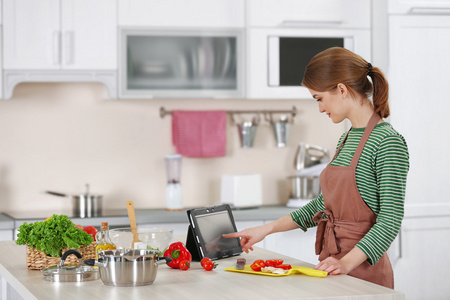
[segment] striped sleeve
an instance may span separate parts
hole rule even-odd
[[[404,213],[404,205],[406,181],[407,175],[409,168],[409,156],[407,146],[403,136],[396,134],[385,136],[379,145],[378,151],[374,159],[374,166],[376,174],[376,181],[380,204],[375,226],[355,245],[367,255],[369,264],[375,264],[388,249],[399,232]]]
[[[311,228],[317,226],[317,223],[312,220],[316,212],[324,210],[325,208],[322,193],[317,198],[312,200],[302,207],[290,213],[292,219],[303,231],[307,231],[307,228]]]

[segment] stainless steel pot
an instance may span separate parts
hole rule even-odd
[[[290,184],[290,199],[314,199],[320,194],[321,190],[319,180],[319,176],[289,176]]]
[[[67,197],[72,199],[73,206],[72,207],[74,217],[79,217],[83,218],[88,217],[94,217],[101,216],[102,206],[102,196],[100,195],[90,194],[89,190],[89,186],[90,185],[86,184],[86,191],[84,194],[76,195],[69,195],[62,193],[50,191],[46,191],[46,193],[57,196],[63,197]]]
[[[149,285],[153,283],[156,277],[158,265],[171,262],[173,258],[167,257],[158,257],[158,251],[152,250],[120,249],[108,250],[98,252],[99,257],[98,261],[88,259],[84,261],[85,264],[93,266],[94,265],[99,267],[100,277],[105,285],[110,286],[115,286],[124,287]]]

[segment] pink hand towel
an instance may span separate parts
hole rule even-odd
[[[226,120],[227,116],[226,111],[172,111],[172,141],[178,154],[188,157],[204,158],[209,157],[221,157],[226,155]]]

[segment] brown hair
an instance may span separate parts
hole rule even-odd
[[[345,84],[349,89],[350,93],[356,93],[367,98],[373,95],[373,102],[374,110],[383,118],[388,117],[390,113],[388,101],[388,93],[389,87],[385,76],[379,68],[374,67],[360,56],[344,48],[338,47],[333,47],[319,53],[312,58],[305,70],[302,85],[313,90],[321,92],[330,91],[334,89],[338,83]],[[368,75],[372,79],[369,81]]]

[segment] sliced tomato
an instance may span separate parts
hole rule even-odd
[[[266,260],[265,262],[265,266],[267,267],[271,266],[269,267],[275,267],[275,266],[283,264],[284,261],[279,259],[275,259],[271,260]]]
[[[281,265],[277,265],[274,267],[283,269],[285,270],[288,270],[292,268],[293,267],[289,264],[279,264]]]
[[[264,268],[266,266],[264,261],[262,260],[257,260],[250,266],[252,270],[257,271],[261,271],[261,268]]]

